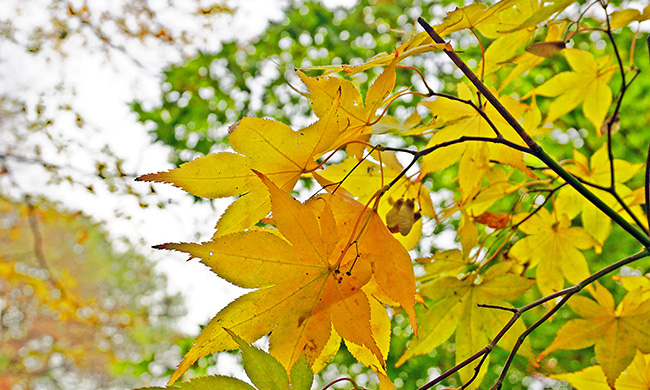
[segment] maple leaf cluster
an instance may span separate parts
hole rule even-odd
[[[552,351],[592,347],[608,387],[632,379],[621,376],[627,367],[646,367],[647,359],[648,286],[631,289],[620,304],[596,280],[625,264],[626,259],[600,270],[586,259],[601,254],[615,224],[646,248],[650,247],[642,200],[643,187],[631,183],[643,165],[613,158],[612,139],[626,84],[615,98],[610,87],[614,74],[634,71],[624,67],[621,56],[597,56],[581,48],[566,48],[569,38],[590,29],[580,26],[576,32],[561,16],[572,2],[502,0],[494,5],[472,4],[449,13],[441,23],[433,27],[420,20],[425,32],[408,34],[392,53],[380,53],[359,66],[337,65],[310,68],[325,72],[316,78],[298,71],[317,121],[296,131],[276,120],[246,117],[231,126],[228,137],[232,151],[209,154],[170,171],[141,176],[139,180],[169,183],[202,198],[237,197],[217,222],[212,240],[201,243],[167,243],[157,248],[183,252],[198,259],[225,280],[251,291],[223,308],[205,327],[170,380],[173,384],[199,357],[240,347],[245,355],[249,344],[269,334],[269,352],[287,372],[304,363],[317,373],[338,350],[342,339],[353,356],[378,374],[382,388],[392,388],[386,369],[391,333],[387,305],[406,314],[415,335],[403,352],[396,366],[439,347],[454,335],[456,365],[448,374],[458,372],[464,388],[477,388],[485,374],[491,351],[497,346],[512,352],[496,383],[499,388],[516,353],[526,358],[535,368]],[[608,139],[588,157],[574,149],[571,158],[557,162],[546,153],[549,129],[572,115],[579,115],[597,142]],[[433,92],[417,69],[399,62],[431,51],[443,51],[470,80],[454,84],[455,95]],[[455,227],[456,247],[414,260],[422,273],[416,278],[409,250],[419,248],[426,224]],[[550,346],[536,356],[526,336],[552,316],[571,297],[570,306],[580,318],[565,323]],[[442,37],[463,30],[491,41],[473,72]],[[562,58],[569,70],[558,72],[522,91],[513,90],[516,81],[551,57]],[[619,11],[599,22],[604,32],[650,18],[650,7],[642,13]],[[450,184],[454,201],[434,205],[431,196],[432,180],[448,170],[454,173]],[[426,146],[419,150],[373,144],[373,136],[416,137]],[[398,72],[416,70],[428,93],[413,92],[406,88],[395,91]],[[353,81],[332,74],[342,72],[349,76],[380,66],[384,67],[363,95]],[[322,187],[304,203],[291,196],[301,178],[315,181]],[[390,107],[406,96],[421,98],[406,119],[397,117]],[[520,318],[525,311],[545,307],[540,319],[528,327]],[[512,303],[541,294],[542,298],[517,308]],[[405,165],[395,152],[412,156],[411,162]],[[573,295],[583,289],[595,299]],[[416,322],[415,301],[423,304]],[[562,377],[579,381],[584,374]]]
[[[324,170],[322,176],[315,172],[320,157],[349,143],[361,155],[372,132],[371,123],[376,120],[375,111],[388,101],[395,79],[395,63],[391,63],[367,92],[364,102],[353,85],[345,79],[301,77],[310,90],[313,107],[319,118],[314,124],[296,131],[277,121],[246,117],[230,128],[229,140],[234,152],[215,153],[195,160],[171,171],[141,176],[139,180],[171,183],[196,196],[211,198],[238,196],[218,221],[213,240],[200,244],[184,243],[158,245],[160,249],[177,250],[198,258],[216,274],[238,286],[255,290],[237,299],[217,314],[203,330],[171,379],[175,382],[199,357],[238,347],[225,329],[230,330],[249,343],[270,333],[270,351],[289,371],[303,353],[310,365],[322,368],[339,348],[341,337],[360,360],[384,375],[390,335],[389,319],[383,304],[399,306],[407,313],[415,330],[415,281],[411,259],[406,249],[391,233],[377,212],[383,210],[387,202],[379,199],[383,192],[372,195],[364,191],[377,186],[378,181],[395,178],[403,169],[395,158],[385,157],[387,165],[366,162],[378,171],[365,177],[353,178],[345,184],[363,188],[355,198],[345,189],[336,190],[327,180],[345,171],[346,163]],[[330,191],[301,203],[289,195],[303,175],[313,175]],[[432,215],[433,211],[428,191],[403,179],[401,183],[412,205],[414,198],[423,203],[427,214]],[[261,221],[271,227],[261,228],[255,225]]]

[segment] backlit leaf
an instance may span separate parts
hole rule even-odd
[[[602,124],[606,117],[612,101],[612,94],[608,84],[615,68],[610,66],[610,60],[606,57],[595,59],[592,53],[576,49],[566,49],[562,51],[573,71],[559,73],[535,89],[534,93],[544,96],[556,97],[550,105],[544,122],[551,122],[569,112],[582,103],[584,115],[592,124],[599,135]]]
[[[380,289],[405,309],[414,324],[414,275],[409,255],[387,230],[378,216],[354,200],[337,195],[326,194],[303,204],[292,198],[264,176],[259,175],[271,194],[273,221],[284,240],[277,235],[262,231],[248,231],[219,237],[203,244],[166,244],[162,248],[180,250],[200,259],[219,275],[240,286],[260,288],[239,298],[222,310],[204,329],[172,378],[172,383],[199,357],[238,346],[222,328],[228,328],[250,343],[270,332],[270,352],[288,371],[303,353],[310,364],[314,365],[331,338],[330,331],[332,327],[347,341],[366,347],[382,363],[386,357],[375,342],[376,335],[372,334],[370,298],[361,288],[373,279]],[[240,271],[247,268],[251,273]],[[359,226],[368,226],[360,231]]]
[[[569,321],[558,332],[553,342],[541,353],[540,358],[558,349],[580,349],[594,345],[596,358],[605,375],[608,385],[613,389],[617,379],[624,369],[632,363],[637,352],[650,353],[650,300],[642,300],[642,293],[641,288],[628,293],[615,310],[608,304],[604,305],[599,302],[600,310],[589,309],[585,303],[586,299],[569,301],[569,305],[583,317]],[[610,297],[606,301],[612,301],[611,294],[602,287],[598,287],[599,294]]]

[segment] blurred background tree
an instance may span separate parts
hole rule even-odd
[[[117,254],[102,228],[79,213],[68,213],[47,202],[30,199],[25,202],[15,202],[0,198],[0,298],[0,389],[103,389],[132,387],[163,375],[174,366],[180,355],[180,347],[174,346],[183,339],[175,326],[178,318],[184,314],[181,297],[164,292],[165,278],[154,270],[151,263],[127,245],[125,250]]]

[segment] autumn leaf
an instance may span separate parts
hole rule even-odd
[[[360,203],[366,203],[381,188],[399,175],[404,168],[393,152],[373,152],[372,157],[376,160],[380,160],[382,164],[366,159],[360,162],[348,158],[339,164],[331,165],[318,174],[323,177],[334,183],[341,183],[341,186],[357,198]],[[424,215],[435,219],[436,214],[432,204],[430,192],[422,183],[416,183],[403,176],[402,178],[385,193],[380,202],[377,212],[388,224],[387,216],[395,203],[402,200],[402,202],[410,200],[418,206],[410,216],[414,218],[415,210]],[[395,237],[408,249],[412,249],[420,240],[422,233],[422,221],[413,221],[412,227],[406,234]]]
[[[302,205],[261,174],[259,175],[271,194],[273,218],[277,231],[255,230],[222,236],[202,244],[164,244],[161,248],[178,250],[199,258],[221,277],[241,287],[258,289],[237,299],[220,312],[204,329],[171,379],[172,384],[198,357],[232,348],[237,346],[222,328],[229,328],[249,343],[270,332],[270,351],[289,371],[303,352],[312,366],[317,361],[331,337],[332,328],[346,341],[365,347],[382,363],[386,357],[374,340],[385,336],[372,334],[370,295],[361,288],[369,283],[405,309],[414,324],[414,277],[410,258],[405,250],[386,229],[377,215],[352,199],[327,194]]]
[[[463,201],[462,205],[469,214],[474,216],[475,218],[483,214],[500,199],[521,189],[522,184],[511,181],[512,171],[507,172],[502,168],[498,166],[491,166],[485,173],[484,177],[487,181],[488,185],[481,188],[477,194],[470,199]],[[477,222],[482,223],[478,218]]]
[[[475,221],[481,224],[483,224],[493,229],[503,229],[509,224],[511,216],[507,213],[501,212],[493,212],[487,211],[480,215],[475,217]]]
[[[407,57],[432,51],[453,50],[449,43],[436,44],[426,32],[420,32],[411,36],[394,51],[390,53],[378,53],[363,64],[354,66],[346,65],[330,67],[314,67],[310,69],[324,69],[330,72],[344,69],[348,75],[353,75],[378,66],[386,66],[395,61],[399,62]],[[442,37],[457,31],[469,28],[483,27],[489,24],[493,24],[499,21],[497,17],[498,13],[508,8],[515,1],[508,0],[499,2],[488,8],[486,4],[471,4],[465,7],[457,8],[453,11],[449,12],[439,25],[434,26],[435,31]]]
[[[533,285],[534,281],[508,272],[511,264],[502,263],[492,267],[482,275],[472,273],[461,279],[451,276],[441,278],[422,284],[418,292],[425,297],[437,301],[420,319],[420,336],[412,341],[407,350],[395,365],[400,365],[413,356],[426,353],[440,345],[455,333],[456,363],[460,362],[487,345],[490,341],[508,321],[512,315],[506,311],[480,307],[479,304],[488,304],[511,307],[507,302],[518,298]],[[526,345],[522,350],[522,354],[532,357],[531,345]],[[461,378],[463,382],[469,379],[471,370],[461,371]],[[523,323],[519,322],[514,333],[524,329]],[[515,338],[503,340],[504,345],[513,343]]]
[[[503,31],[505,33],[507,33],[518,30],[534,27],[548,19],[553,15],[562,11],[574,2],[567,0],[546,1],[542,0],[533,13],[531,13],[527,19],[512,29]],[[527,3],[524,1],[518,1],[518,5]]]
[[[518,260],[528,262],[530,268],[537,267],[536,272],[537,284],[542,294],[546,295],[563,289],[565,279],[574,284],[588,277],[590,274],[586,259],[581,251],[597,245],[595,241],[582,227],[572,226],[569,217],[556,204],[556,208],[552,214],[547,210],[542,208],[519,226],[520,230],[528,235],[516,242],[510,250],[509,254]]]
[[[422,283],[439,277],[447,274],[456,275],[467,266],[471,264],[469,257],[469,251],[462,251],[459,249],[452,249],[438,252],[431,256],[415,260],[419,263],[423,264],[425,269],[425,275],[419,276],[418,281]]]
[[[618,390],[646,390],[650,389],[650,355],[645,355],[637,351],[636,355],[630,366],[627,367],[616,380],[614,388]],[[578,390],[610,390],[607,380],[600,366],[591,366],[577,372],[551,375],[550,377],[557,380],[564,380],[569,382],[572,386]]]
[[[449,43],[438,44],[433,42],[431,38],[425,33],[420,33],[415,35],[400,45],[395,51],[388,53],[380,53],[374,56],[364,63],[356,66],[346,65],[337,66],[335,70],[344,70],[348,76],[350,76],[367,70],[377,66],[385,66],[389,65],[394,61],[399,62],[404,59],[416,55],[432,51],[453,50]],[[311,69],[317,69],[320,67],[314,67]]]
[[[435,31],[442,36],[465,29],[484,28],[488,26],[500,23],[499,14],[513,5],[517,1],[509,0],[505,0],[496,3],[488,8],[487,4],[477,3],[458,8],[451,12],[449,12],[440,24],[434,27]]]
[[[581,318],[572,320],[565,324],[558,332],[553,342],[540,355],[539,359],[558,349],[577,350],[595,345],[596,358],[605,375],[608,384],[613,390],[617,379],[624,369],[632,363],[638,350],[644,353],[650,353],[650,300],[642,300],[642,290],[638,289],[629,292],[615,309],[614,304],[614,299],[604,287],[596,286],[596,301],[583,296],[575,296],[567,303]]]
[[[373,127],[374,134],[383,134],[389,132],[404,136],[405,135],[420,135],[429,129],[432,123],[421,125],[422,119],[417,110],[413,110],[410,116],[403,121],[401,121],[397,118],[389,114],[385,114]]]
[[[340,91],[333,91],[330,101],[323,109],[322,116],[317,122],[298,131],[294,131],[282,123],[272,120],[246,117],[231,127],[229,141],[235,153],[228,152],[216,153],[198,158],[170,171],[140,176],[137,180],[170,183],[196,196],[208,198],[219,198],[233,196],[240,196],[228,208],[217,224],[216,236],[243,230],[255,224],[269,212],[270,204],[265,187],[252,170],[252,168],[269,176],[286,192],[290,192],[302,174],[316,167],[314,160],[328,150],[338,135],[336,118],[339,102]]]
[[[342,78],[325,76],[317,77],[310,77],[301,72],[297,72],[301,79],[309,89],[312,108],[315,114],[319,117],[324,116],[328,111],[332,101],[339,92],[341,96],[340,105],[337,115],[338,121],[341,125],[338,136],[333,143],[335,149],[354,141],[368,142],[373,131],[372,125],[378,118],[377,110],[391,100],[391,93],[395,86],[396,72],[396,60],[394,59],[373,82],[367,92],[364,100],[356,87],[348,80]],[[348,154],[361,157],[366,146],[355,143],[347,146]]]
[[[507,86],[512,82],[517,79],[523,74],[541,63],[546,59],[542,57],[529,52],[525,52],[518,55],[510,60],[515,66],[501,84],[499,91],[503,90]],[[558,42],[561,38],[565,26],[562,24],[553,24],[548,27],[544,43]]]
[[[485,25],[481,28],[481,32],[488,37],[494,39],[485,51],[482,61],[478,68],[482,74],[487,75],[501,69],[505,63],[509,61],[528,43],[535,33],[534,29],[517,29],[505,33],[504,31],[515,28],[538,10],[540,6],[536,1],[532,2],[526,1],[516,1],[516,6],[505,7],[504,9],[497,13],[498,23],[494,23]]]
[[[612,93],[608,84],[616,68],[610,66],[610,60],[608,56],[595,59],[592,53],[576,49],[564,49],[563,53],[573,71],[562,72],[554,76],[543,84],[535,89],[533,93],[543,96],[556,97],[550,104],[545,120],[545,124],[556,120],[582,103],[583,113],[595,128],[599,136],[602,124],[606,117],[612,101]]]
[[[580,213],[584,228],[589,233],[598,241],[597,251],[598,253],[611,231],[611,219],[592,204],[587,201],[571,187],[560,189],[556,203],[565,210],[571,219]],[[603,143],[603,146],[593,153],[589,160],[577,150],[574,150],[574,157],[572,163],[566,164],[566,169],[577,177],[599,186],[607,188],[611,186],[611,172],[607,145]],[[631,204],[629,198],[634,196],[631,191],[624,183],[629,181],[643,168],[643,164],[633,164],[627,161],[619,159],[613,159],[613,164],[616,191],[624,200]],[[621,214],[629,221],[634,223],[630,216],[625,212],[615,197],[599,188],[592,188],[593,192],[609,206]],[[631,209],[636,215],[643,215],[642,207],[630,205]]]
[[[633,22],[641,22],[650,19],[650,4],[644,8],[642,12],[632,8],[627,9],[613,12],[610,16],[610,27],[612,30],[626,26]]]
[[[442,170],[460,160],[458,176],[459,186],[463,195],[463,199],[468,199],[475,195],[480,188],[483,176],[489,168],[489,161],[494,160],[513,166],[529,175],[533,175],[523,162],[523,153],[503,145],[480,142],[466,142],[441,148],[423,157],[422,164],[421,177],[430,172]],[[466,136],[496,137],[495,132],[474,108],[469,105],[459,101],[437,97],[436,101],[420,103],[430,109],[433,115],[438,115],[440,123],[446,123],[446,127],[435,133],[426,146],[429,147]],[[503,119],[492,106],[488,106],[483,109],[504,138],[510,141],[524,145],[519,136]],[[504,96],[500,100],[515,117],[521,117],[527,106],[508,96]],[[458,84],[458,98],[465,100],[472,100],[474,96],[466,84]]]

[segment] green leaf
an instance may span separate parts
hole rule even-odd
[[[205,376],[193,378],[188,382],[183,382],[177,383],[170,387],[165,388],[167,389],[182,390],[204,390],[208,389],[231,390],[255,390],[255,388],[245,382],[238,379],[226,376],[217,375],[213,376]],[[137,390],[161,389],[157,387],[146,387],[144,388],[134,389]]]
[[[310,390],[313,380],[313,373],[309,364],[304,354],[304,352],[296,362],[291,370],[291,380],[292,390]]]
[[[263,351],[255,347],[249,345],[243,340],[228,329],[224,329],[239,345],[242,352],[242,363],[247,374],[253,383],[260,390],[289,390],[289,378],[284,368],[275,358]]]

